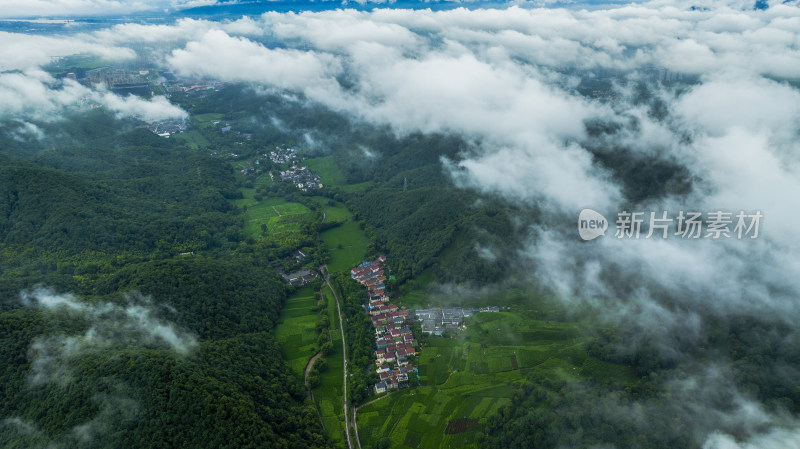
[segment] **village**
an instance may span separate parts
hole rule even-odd
[[[312,172],[305,166],[298,166],[297,163],[302,160],[298,155],[296,150],[292,148],[287,148],[277,147],[267,155],[274,164],[291,164],[289,168],[280,171],[280,181],[285,182],[291,182],[300,190],[306,192],[310,189],[322,189],[323,185],[320,181],[320,176]],[[270,171],[270,176],[274,183],[274,175]]]
[[[307,284],[319,276],[316,271],[308,269],[300,269],[290,273],[287,273],[284,267],[279,267],[277,271],[287,284],[295,286]],[[284,258],[283,262],[287,264],[302,264],[307,255],[303,250],[296,250],[293,254]]]
[[[273,163],[278,164],[294,164],[298,159],[297,151],[292,148],[288,148],[276,147],[275,150],[271,151],[264,156],[268,156]]]
[[[323,184],[320,181],[320,177],[312,172],[306,166],[298,167],[294,165],[285,171],[280,171],[280,180],[292,182],[298,189],[305,192],[309,189],[319,189],[323,188]]]
[[[375,329],[376,351],[376,370],[381,380],[373,386],[376,394],[409,387],[409,376],[417,376],[418,369],[409,362],[409,357],[417,355],[414,338],[408,323],[408,311],[391,304],[385,290],[385,283],[386,277],[383,264],[386,260],[386,256],[381,256],[376,260],[365,262],[351,270],[351,277],[367,288],[369,300],[365,307],[367,312],[370,316]]]

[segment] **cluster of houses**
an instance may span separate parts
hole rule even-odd
[[[229,121],[225,121],[224,126],[221,127],[220,130],[222,133],[227,133],[232,131],[232,129],[233,123]],[[250,141],[252,138],[252,133],[243,133],[239,131],[233,131],[233,133],[237,136],[243,137],[246,140]],[[218,120],[213,120],[211,124],[218,125],[222,122]],[[238,141],[233,144],[242,145],[243,143],[242,141]]]
[[[307,167],[295,165],[302,159],[298,155],[296,150],[292,148],[275,147],[275,149],[265,154],[274,164],[293,164],[286,170],[280,171],[280,181],[285,181],[292,182],[299,189],[305,192],[311,189],[320,189],[324,187],[320,181],[320,177],[312,172]],[[274,176],[270,171],[270,176],[274,180]]]
[[[312,280],[318,276],[316,272],[310,270],[302,269],[304,270],[299,270],[292,273],[281,273],[281,275],[285,281],[291,285],[302,285],[310,283]]]
[[[443,308],[419,309],[415,311],[416,318],[420,321],[422,332],[424,333],[441,336],[445,330],[456,330],[462,325],[464,318],[469,317],[478,312],[500,312],[499,306],[490,306],[479,308]]]
[[[306,166],[298,167],[294,165],[291,168],[284,171],[280,171],[280,177],[281,181],[288,181],[293,183],[296,187],[302,191],[308,191],[308,189],[319,189],[323,188],[323,184],[320,181],[320,177],[312,172]]]
[[[389,303],[389,298],[386,294],[385,287],[386,276],[383,265],[386,259],[384,255],[375,260],[364,262],[351,271],[351,277],[366,287],[368,292],[369,300],[366,308],[375,329],[376,347],[376,370],[381,380],[374,387],[375,392],[379,393],[409,387],[409,375],[417,376],[417,368],[409,362],[408,357],[417,355],[413,334],[408,325],[408,311],[399,309],[396,305]]]
[[[274,150],[264,155],[269,157],[272,162],[276,164],[291,163],[298,159],[297,151],[292,148],[288,148],[276,147]]]
[[[184,132],[187,128],[187,124],[182,120],[163,120],[142,125],[155,134],[159,135],[161,137],[169,138],[172,134]]]

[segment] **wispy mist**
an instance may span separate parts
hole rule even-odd
[[[151,299],[135,293],[126,295],[124,304],[104,302],[94,303],[85,302],[70,294],[60,294],[41,288],[21,293],[21,300],[25,306],[73,317],[86,322],[86,330],[76,335],[44,335],[36,338],[31,344],[30,351],[32,373],[28,380],[33,384],[50,383],[65,384],[72,380],[72,363],[82,356],[109,350],[134,347],[148,347],[170,349],[180,356],[190,353],[197,344],[195,336],[169,322],[159,318]]]

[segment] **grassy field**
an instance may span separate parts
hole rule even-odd
[[[74,55],[64,57],[54,62],[48,64],[43,68],[46,70],[54,73],[71,68],[78,68],[91,69],[113,65],[117,62],[106,60],[97,56]]]
[[[353,215],[342,203],[333,201],[324,197],[318,196],[313,198],[322,207],[326,220],[343,222],[338,226],[324,231],[319,235],[330,251],[331,258],[327,268],[332,272],[348,271],[362,261],[365,255],[369,240],[356,222],[352,221]]]
[[[383,437],[391,438],[393,448],[475,448],[475,435],[483,426],[487,417],[509,402],[516,385],[526,379],[552,378],[578,380],[582,378],[600,381],[635,382],[637,378],[632,368],[612,364],[591,358],[583,346],[589,339],[581,334],[579,324],[549,321],[541,318],[541,313],[518,310],[514,312],[479,313],[468,321],[467,330],[460,332],[457,338],[431,337],[428,346],[422,349],[417,361],[420,372],[420,386],[394,393],[389,397],[359,410],[358,420],[362,446],[369,447]],[[450,435],[444,434],[449,421],[474,417],[478,429]]]
[[[269,173],[265,173],[257,178],[254,183],[256,186],[261,185],[272,186],[273,184],[272,178],[269,175]]]
[[[327,301],[328,307],[327,307],[329,315],[330,326],[331,332],[339,330],[339,322],[337,309],[335,299],[332,292],[326,283],[323,287],[322,292]]]
[[[198,130],[191,130],[186,132],[174,134],[173,137],[181,141],[185,141],[190,148],[195,149],[204,148],[211,144]]]
[[[337,221],[343,222],[351,219],[353,215],[346,207],[345,205],[339,202],[336,202],[328,198],[320,196],[316,196],[312,198],[322,207],[323,211],[326,215],[326,220]]]
[[[255,190],[242,187],[243,199],[236,200],[236,205],[241,208],[246,206],[247,210],[244,231],[248,236],[256,237],[262,233],[262,224],[266,225],[268,232],[275,234],[294,231],[308,218],[309,208],[299,203],[288,202],[282,199],[270,198],[258,201],[254,198]]]
[[[363,192],[373,185],[372,181],[367,181],[361,183],[344,185],[340,186],[341,190],[350,193],[359,193]]]
[[[362,261],[365,256],[367,248],[369,244],[369,240],[356,222],[350,221],[321,233],[321,238],[330,250],[331,259],[327,266],[331,272],[348,271]]]
[[[280,345],[284,358],[290,366],[298,375],[302,376],[306,365],[311,356],[315,354],[317,350],[316,346],[317,334],[315,330],[315,325],[317,320],[316,303],[316,295],[311,287],[305,287],[287,299],[281,314],[280,321],[275,330],[276,342]]]
[[[303,163],[305,165],[314,173],[319,175],[323,184],[328,186],[339,187],[346,184],[346,179],[335,163],[333,156],[326,156],[328,157],[306,159]]]
[[[220,113],[206,113],[204,114],[199,114],[192,116],[193,119],[202,124],[209,123],[214,120],[221,120],[224,118],[224,114]]]
[[[320,384],[314,391],[314,398],[319,410],[327,433],[336,447],[342,448],[346,447],[344,431],[344,418],[342,400],[342,376],[343,366],[341,336],[335,300],[329,287],[325,285],[321,291],[327,300],[330,323],[331,335],[334,347],[334,353],[326,357],[328,369],[320,375]]]
[[[324,185],[339,188],[343,191],[350,193],[359,193],[363,192],[373,185],[372,181],[368,181],[354,184],[348,184],[344,175],[335,163],[333,156],[327,156],[328,157],[306,159],[303,164],[307,165],[310,170],[320,176],[321,180]]]
[[[450,419],[476,418],[481,425],[485,424],[485,418],[507,403],[513,389],[507,385],[490,385],[478,387],[471,385],[450,388],[441,388],[422,386],[393,393],[389,397],[363,408],[358,414],[359,436],[363,447],[369,447],[386,435],[390,439],[392,448],[475,448],[475,431],[446,436],[444,432]]]

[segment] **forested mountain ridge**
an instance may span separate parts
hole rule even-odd
[[[112,135],[91,133],[58,150],[44,148],[19,154],[6,145],[0,158],[0,358],[5,361],[0,372],[0,445],[9,448],[162,447],[313,448],[329,446],[314,408],[304,404],[305,392],[298,377],[286,366],[272,333],[288,289],[264,259],[239,252],[242,220],[231,199],[241,196],[231,169],[225,161],[160,138],[141,128],[130,132],[123,130]]]

